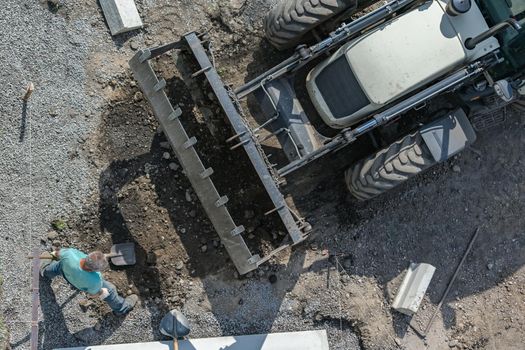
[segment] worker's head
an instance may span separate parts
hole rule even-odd
[[[84,267],[85,270],[93,272],[100,272],[104,270],[108,267],[108,262],[106,258],[105,254],[99,251],[95,251],[93,252],[92,252],[85,258]]]

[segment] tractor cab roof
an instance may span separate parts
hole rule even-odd
[[[342,128],[357,122],[383,106],[469,62],[476,60],[499,47],[498,41],[494,37],[486,40],[472,50],[468,50],[464,45],[465,40],[487,30],[488,26],[478,7],[474,3],[469,12],[453,18],[445,12],[446,2],[440,1],[433,1],[381,25],[370,32],[344,45],[331,57],[312,70],[307,79],[307,86],[312,101],[327,124],[335,128]]]

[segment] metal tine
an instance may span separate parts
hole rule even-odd
[[[282,205],[278,207],[276,207],[264,213],[265,216],[267,216],[279,210],[280,210],[286,206]]]
[[[227,143],[231,142],[237,138],[241,137],[246,134],[246,131],[244,131],[234,135],[226,140]]]
[[[230,146],[230,150],[234,150],[239,147],[245,144],[246,144],[252,140],[249,138],[247,139],[246,139],[239,143],[231,147]]]
[[[208,67],[205,67],[197,71],[190,76],[193,78],[194,78],[208,71],[213,67],[209,66],[206,66]]]

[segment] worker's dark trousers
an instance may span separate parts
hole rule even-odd
[[[119,296],[115,286],[111,283],[107,281],[103,280],[102,288],[107,288],[110,295],[103,300],[111,307],[111,308],[115,313],[120,315],[125,314],[131,309],[131,305],[123,298]],[[67,279],[64,275],[59,261],[54,261],[42,269],[42,275],[50,280],[58,276],[62,276],[67,282]]]

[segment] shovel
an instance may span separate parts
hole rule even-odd
[[[135,243],[122,243],[120,244],[116,244],[111,247],[109,254],[105,254],[106,258],[111,261],[112,264],[116,266],[128,266],[136,264]],[[43,255],[45,254],[40,255],[39,259],[53,259],[52,255]],[[33,259],[33,256],[28,256],[29,259]]]
[[[112,264],[116,266],[128,266],[136,264],[135,247],[135,243],[122,243],[120,244],[116,244],[111,247],[109,254],[106,254],[106,258],[111,261]]]

